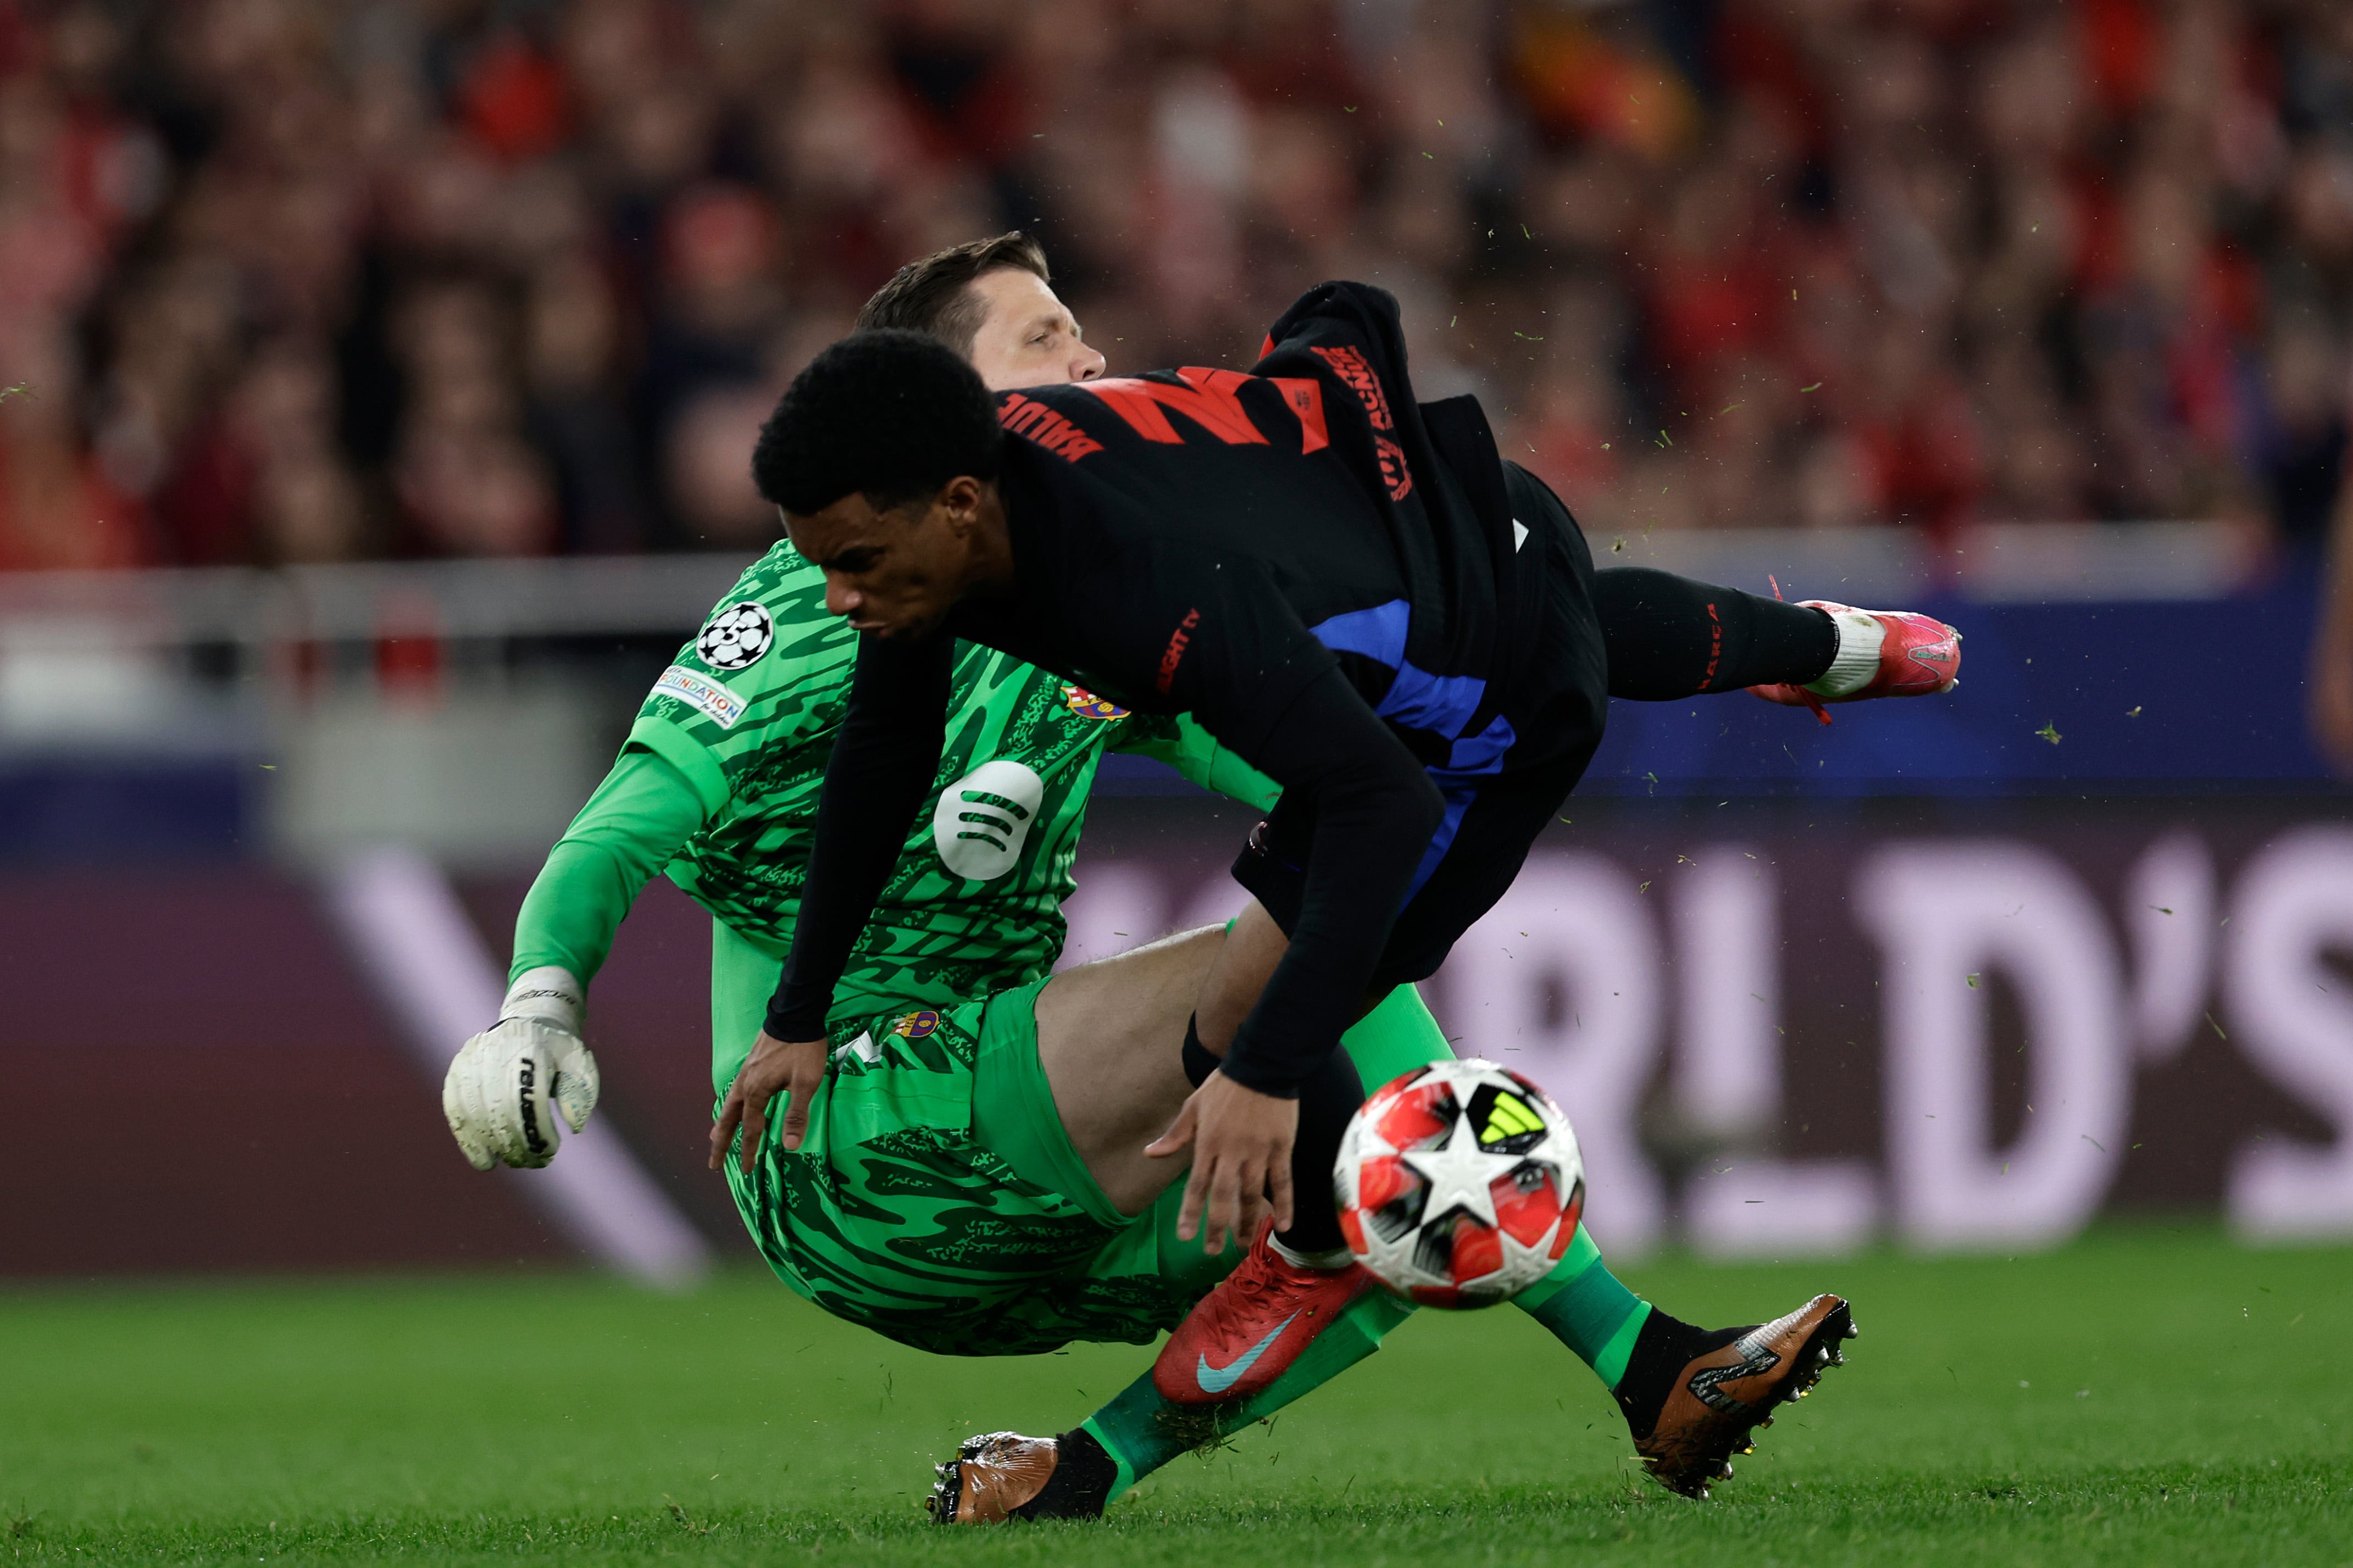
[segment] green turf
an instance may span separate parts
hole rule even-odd
[[[1217,1456],[1182,1459],[1114,1508],[1105,1523],[949,1533],[921,1522],[929,1466],[974,1429],[1066,1427],[1145,1366],[1144,1350],[1112,1346],[993,1363],[928,1358],[822,1317],[764,1277],[736,1275],[686,1299],[662,1299],[580,1277],[0,1292],[0,1550],[19,1559],[628,1561],[1181,1563],[1695,1563],[2353,1562],[2352,1251],[2239,1251],[2204,1227],[2112,1229],[2051,1257],[1719,1268],[1674,1262],[1625,1271],[1636,1287],[1682,1315],[1716,1323],[1778,1313],[1818,1288],[1851,1294],[1864,1334],[1817,1395],[1784,1416],[1710,1506],[1668,1498],[1633,1479],[1620,1425],[1593,1378],[1520,1313],[1420,1314],[1371,1362]]]

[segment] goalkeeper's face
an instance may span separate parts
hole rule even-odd
[[[827,607],[860,632],[888,637],[921,637],[934,630],[957,601],[992,577],[991,564],[1002,552],[993,521],[1001,521],[993,485],[967,477],[952,479],[935,495],[880,510],[855,491],[810,516],[784,512],[786,531],[798,552],[823,570],[827,582]]]
[[[967,286],[971,300],[981,307],[982,314],[968,357],[988,388],[992,391],[1096,379],[1104,374],[1105,357],[1083,341],[1082,330],[1073,315],[1044,280],[1025,269],[1007,266],[984,274]]]

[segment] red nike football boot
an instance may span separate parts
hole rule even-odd
[[[1824,725],[1831,721],[1823,705],[1886,698],[1933,695],[1950,690],[1957,683],[1960,661],[1961,635],[1955,627],[1921,613],[1866,611],[1831,601],[1799,601],[1801,605],[1836,616],[1848,614],[1870,616],[1883,631],[1876,672],[1865,685],[1843,695],[1823,696],[1802,686],[1787,683],[1757,685],[1746,689],[1762,699],[1783,705],[1810,707]]]
[[[1271,1384],[1329,1323],[1376,1283],[1368,1272],[1356,1263],[1334,1270],[1310,1269],[1293,1264],[1273,1248],[1271,1221],[1263,1224],[1249,1255],[1238,1268],[1194,1307],[1163,1348],[1153,1368],[1155,1389],[1171,1403],[1195,1405],[1226,1404],[1247,1399]]]

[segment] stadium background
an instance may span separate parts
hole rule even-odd
[[[663,883],[640,903],[594,997],[607,1098],[593,1132],[550,1172],[476,1177],[449,1147],[433,1089],[449,1049],[492,1015],[520,892],[671,651],[774,530],[744,472],[750,435],[783,384],[900,259],[1018,224],[1047,240],[1060,288],[1116,369],[1245,362],[1265,321],[1314,280],[1366,276],[1399,294],[1421,395],[1478,392],[1512,454],[1561,489],[1608,564],[1653,562],[1746,587],[1933,609],[1967,632],[1967,679],[1949,701],[1844,710],[1833,727],[1744,699],[1617,711],[1603,759],[1515,890],[1431,989],[1449,1031],[1549,1083],[1586,1135],[1596,1229],[1616,1256],[1686,1244],[1707,1255],[2054,1246],[2107,1210],[2212,1213],[2246,1238],[2353,1237],[2353,824],[2330,764],[2353,765],[2353,587],[2327,592],[2327,534],[2340,534],[2353,288],[2353,14],[2322,0],[1736,0],[1683,5],[1379,0],[577,1],[0,3],[0,1277],[37,1278],[602,1262],[666,1279],[749,1251],[700,1150],[708,1115],[706,925]],[[1071,951],[1097,955],[1232,907],[1220,868],[1241,825],[1148,765],[1113,763],[1082,864]]]

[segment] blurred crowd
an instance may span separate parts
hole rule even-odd
[[[1509,452],[1549,478],[1592,530],[1891,523],[1946,535],[1970,520],[2223,518],[2302,538],[2323,528],[2342,465],[2353,291],[2353,6],[2341,0],[0,0],[0,568],[754,548],[776,536],[746,473],[753,432],[784,383],[902,260],[1018,224],[1047,241],[1060,289],[1117,372],[1181,363],[1242,363],[1289,297],[1326,276],[1372,277],[1402,299],[1419,394],[1480,393]]]

